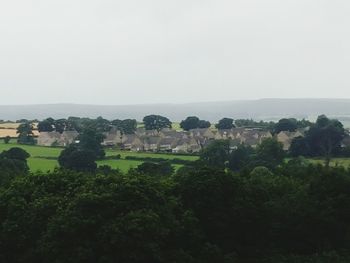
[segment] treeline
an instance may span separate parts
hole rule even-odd
[[[342,123],[339,121],[334,119],[330,119],[324,115],[320,115],[314,124],[310,125],[309,130],[306,132],[304,137],[298,137],[293,140],[291,144],[290,152],[292,156],[301,156],[299,155],[315,157],[318,156],[323,156],[327,159],[330,160],[331,157],[338,156],[350,156],[349,145],[341,145],[345,138],[349,138],[348,131],[345,130]]]
[[[98,168],[93,172],[78,172],[73,170],[59,169],[51,173],[41,173],[29,174],[25,167],[27,155],[17,149],[1,154],[0,187],[0,262],[36,262],[91,262],[98,263],[110,262],[141,263],[158,262],[221,263],[269,262],[273,263],[288,262],[349,262],[350,258],[350,172],[346,169],[311,165],[305,159],[299,158],[266,167],[259,164],[247,166],[234,172],[225,166],[213,165],[203,152],[200,162],[184,167],[175,172],[166,165],[147,162],[125,174],[106,166]],[[268,157],[267,149],[259,149],[255,156],[256,160]],[[18,169],[10,162],[21,162],[24,170]]]
[[[130,134],[134,133],[137,127],[137,121],[133,119],[119,120],[109,120],[99,117],[95,119],[74,117],[70,117],[66,119],[58,119],[48,118],[42,121],[38,122],[38,130],[41,132],[49,132],[54,131],[62,133],[64,131],[75,130],[79,132],[87,128],[94,128],[99,131],[103,132],[107,132],[114,128],[116,128],[125,134]],[[294,131],[301,128],[305,128],[311,126],[311,122],[304,119],[303,120],[299,120],[292,118],[284,118],[277,122],[255,121],[251,119],[239,119],[235,120],[231,118],[222,118],[214,125],[218,130],[231,129],[237,127],[254,128],[258,128],[277,133],[281,131]],[[166,128],[172,128],[172,122],[166,117],[159,115],[148,115],[143,118],[142,123],[143,127],[147,130],[160,130]],[[209,128],[213,124],[206,120],[202,120],[196,116],[190,116],[180,122],[180,126],[183,130],[188,131],[192,129],[203,128]],[[31,123],[33,122],[21,120],[25,123]]]

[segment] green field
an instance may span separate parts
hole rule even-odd
[[[57,160],[49,158],[57,158],[62,150],[62,148],[48,147],[37,146],[19,145],[13,141],[8,144],[4,144],[2,140],[0,142],[0,152],[7,150],[13,147],[19,147],[23,149],[31,155],[28,161],[29,166],[32,172],[39,170],[44,171],[52,170],[59,165],[58,164]],[[142,161],[134,160],[125,160],[125,156],[134,156],[142,158],[146,157],[155,158],[162,158],[171,160],[176,158],[179,159],[193,161],[199,158],[195,156],[185,155],[164,154],[150,153],[143,153],[129,152],[111,149],[106,149],[106,155],[109,156],[121,155],[121,159],[117,160],[109,160],[97,161],[98,165],[108,165],[113,168],[117,168],[125,172],[132,168],[136,167],[143,162]],[[181,165],[174,165],[175,168],[179,168]]]

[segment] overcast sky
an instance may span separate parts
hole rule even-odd
[[[234,100],[240,99],[314,97],[350,98],[350,0],[150,0],[1,0],[0,5],[0,104],[21,104],[69,102],[99,104],[122,104]]]

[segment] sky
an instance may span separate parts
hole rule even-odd
[[[272,98],[350,98],[350,0],[145,0],[1,0],[0,8],[0,104],[82,103],[87,104],[116,104],[181,103],[189,102]]]

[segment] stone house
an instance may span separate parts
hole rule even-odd
[[[58,145],[60,144],[61,134],[57,132],[40,132],[38,137],[37,140],[37,145],[44,146],[51,146]]]
[[[134,134],[129,134],[131,135],[126,135],[124,136],[125,138],[121,145],[122,145],[122,149],[126,150],[135,151],[144,151],[144,145],[142,141],[139,137]]]
[[[303,133],[299,131],[293,132],[286,131],[282,131],[276,135],[276,139],[283,144],[283,149],[285,150],[289,150],[290,147],[293,139],[297,137],[303,137],[304,135]]]
[[[142,141],[143,141],[144,149],[146,151],[151,151],[155,152],[159,150],[158,144],[161,139],[161,137],[159,136],[150,136],[148,137],[144,137]]]
[[[201,147],[199,146],[194,138],[185,138],[178,140],[175,148],[173,148],[173,152],[176,153],[195,153],[200,151],[201,149]]]
[[[172,151],[177,145],[178,139],[175,137],[167,137],[165,138],[161,138],[158,143],[158,150],[161,151],[168,152],[172,152]]]
[[[38,137],[37,140],[37,144],[41,146],[59,146],[64,147],[74,143],[77,138],[79,134],[75,131],[64,131],[62,134],[57,132],[40,132]]]

